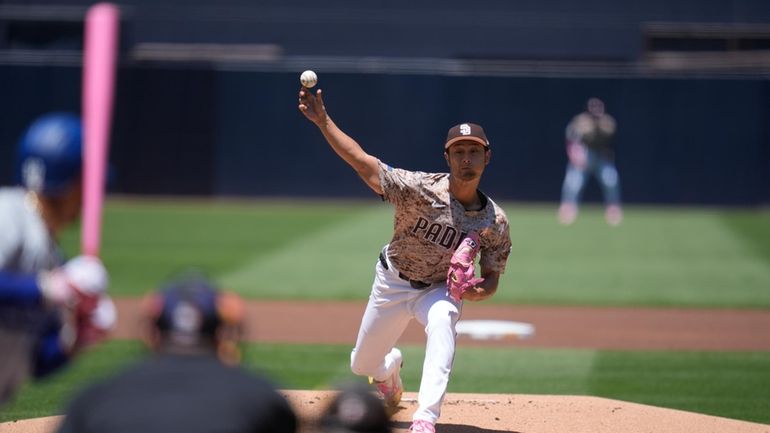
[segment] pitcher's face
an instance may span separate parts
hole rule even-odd
[[[471,180],[480,177],[489,161],[491,154],[488,148],[474,141],[459,141],[449,147],[445,153],[445,157],[450,170],[450,174],[462,180]]]

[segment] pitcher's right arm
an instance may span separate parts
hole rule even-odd
[[[321,89],[317,90],[315,96],[308,89],[303,87],[299,93],[299,110],[318,127],[326,140],[335,152],[356,171],[362,180],[376,193],[382,196],[383,192],[379,176],[379,159],[365,152],[358,143],[344,132],[332,121],[325,108]]]

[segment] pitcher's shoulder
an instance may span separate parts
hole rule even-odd
[[[487,197],[489,202],[492,206],[491,208],[494,212],[496,218],[501,219],[507,222],[508,218],[506,213],[501,206],[500,206],[491,198]]]

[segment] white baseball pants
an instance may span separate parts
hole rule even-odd
[[[457,302],[447,295],[446,283],[436,283],[422,290],[412,288],[407,281],[399,278],[397,269],[388,261],[388,270],[378,261],[375,267],[375,276],[370,296],[358,334],[356,345],[351,354],[351,369],[356,375],[370,376],[377,380],[385,380],[398,368],[389,354],[413,317],[425,327],[427,339],[424,363],[418,397],[419,407],[412,417],[434,423],[439,419],[441,405],[445,396],[454,357],[456,338],[455,326],[460,316],[463,302]]]

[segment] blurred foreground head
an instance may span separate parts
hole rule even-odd
[[[325,433],[391,433],[389,417],[382,400],[373,393],[371,387],[361,384],[353,384],[341,388],[339,392],[326,410],[320,422],[320,432]]]
[[[240,361],[240,352],[238,345],[242,334],[245,311],[244,304],[238,295],[217,288],[215,284],[198,272],[188,272],[174,279],[159,290],[147,295],[143,301],[147,321],[145,341],[152,350],[159,352],[182,354],[216,353],[224,363],[235,364]]]

